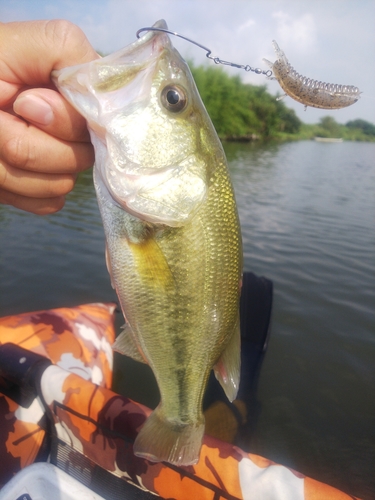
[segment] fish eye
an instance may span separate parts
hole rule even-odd
[[[182,87],[174,85],[168,85],[163,88],[161,95],[161,102],[164,107],[169,111],[176,113],[182,111],[186,107],[187,103],[187,99],[185,90]]]

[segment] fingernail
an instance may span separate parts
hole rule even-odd
[[[16,100],[13,105],[13,108],[16,113],[21,116],[27,120],[44,126],[48,125],[52,122],[53,116],[53,111],[50,105],[44,100],[37,96],[30,94],[22,95],[18,98]]]

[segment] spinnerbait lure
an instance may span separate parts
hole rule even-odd
[[[212,60],[216,63],[250,71],[264,75],[270,79],[276,79],[285,92],[283,96],[278,97],[277,101],[288,95],[305,106],[305,111],[308,106],[324,109],[338,109],[349,106],[358,101],[361,93],[357,87],[350,85],[331,84],[311,79],[300,75],[290,64],[284,53],[279,47],[275,41],[272,42],[278,59],[273,63],[264,58],[264,60],[273,70],[264,70],[223,60],[218,57],[213,57],[210,49],[195,41],[176,32],[166,29],[154,27],[145,27],[138,30],[136,34],[137,38],[140,38],[140,33],[147,31],[161,31],[181,38],[201,48],[206,51],[206,57]]]
[[[357,87],[350,85],[331,84],[311,79],[301,75],[293,68],[286,57],[284,52],[280,49],[277,43],[273,40],[273,45],[278,59],[273,63],[264,58],[264,60],[273,70],[274,77],[286,93],[277,99],[281,99],[288,95],[297,101],[305,105],[305,109],[309,106],[324,109],[338,109],[349,106],[357,102],[360,96],[360,92]]]

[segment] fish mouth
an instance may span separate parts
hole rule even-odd
[[[119,92],[117,102],[122,99],[124,103],[130,100],[129,87],[139,74],[145,71],[152,71],[152,67],[155,67],[164,49],[173,47],[166,32],[149,31],[128,46],[107,56],[94,60],[90,62],[53,71],[51,75],[53,81],[58,89],[88,122],[94,130],[98,131],[98,122],[102,113],[111,109],[111,104],[106,102],[105,93],[111,94],[115,91]],[[168,29],[167,23],[163,20],[158,20],[153,27]],[[103,100],[100,105],[98,99]]]
[[[130,45],[119,51],[89,63],[53,72],[53,78],[57,86],[67,98],[86,119],[88,123],[97,161],[95,169],[97,182],[101,187],[107,202],[116,204],[131,214],[143,220],[175,227],[184,225],[191,219],[206,198],[207,187],[205,163],[197,151],[197,135],[194,124],[183,120],[182,115],[175,112],[171,113],[166,104],[160,101],[160,88],[178,80],[178,76],[184,73],[184,64],[170,41],[167,33],[150,30]],[[157,28],[169,29],[166,22],[162,19],[153,25]],[[190,108],[185,106],[182,112],[186,113]],[[180,137],[185,141],[181,146]]]

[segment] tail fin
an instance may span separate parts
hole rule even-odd
[[[138,456],[154,462],[165,461],[179,466],[184,465],[191,465],[198,462],[204,431],[204,416],[201,421],[187,425],[177,421],[170,421],[164,418],[159,405],[148,418],[138,435],[134,444],[134,453]]]

